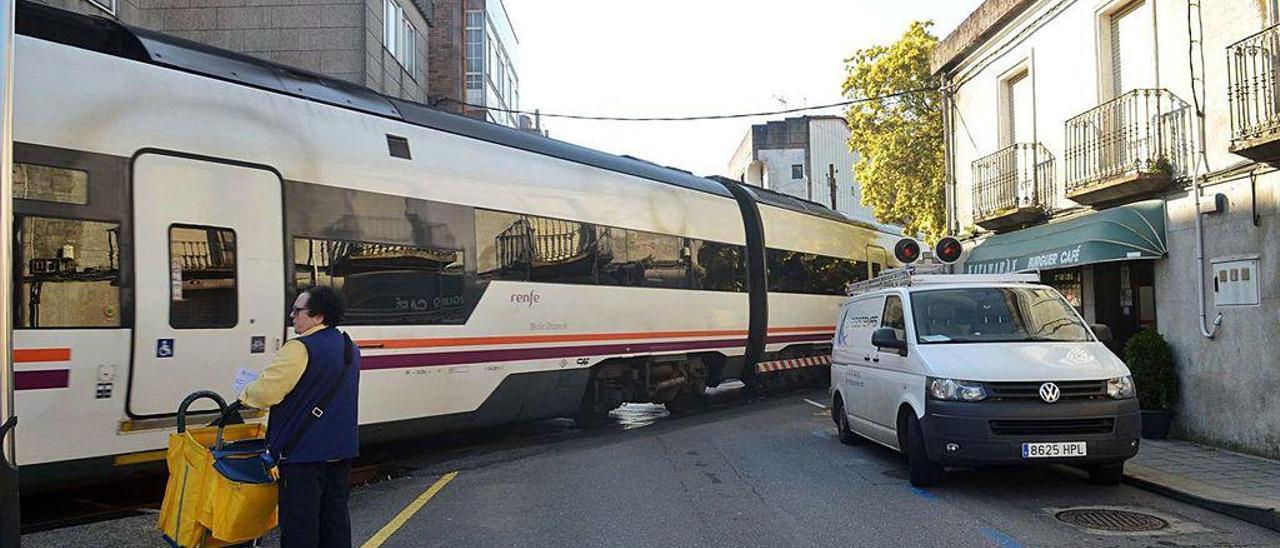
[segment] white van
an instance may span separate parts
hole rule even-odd
[[[861,294],[856,289],[840,311],[833,346],[831,373],[832,416],[843,442],[853,444],[865,438],[907,454],[912,484],[922,486],[938,482],[944,466],[1058,463],[1085,466],[1095,484],[1116,484],[1122,479],[1124,462],[1138,452],[1141,418],[1129,369],[1098,338],[1111,336],[1103,325],[1091,329],[1055,289],[1035,283],[1036,275],[910,275],[904,270],[896,284],[869,285]]]

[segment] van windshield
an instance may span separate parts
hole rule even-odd
[[[1055,291],[1045,288],[1025,287],[991,287],[987,288],[965,288],[919,291],[911,293],[913,319],[919,344],[935,344],[985,342],[1019,342],[1038,341],[1061,342],[1082,342],[1092,340],[1088,331],[1070,305]]]

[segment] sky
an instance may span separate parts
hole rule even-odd
[[[522,110],[598,116],[693,116],[768,111],[839,102],[846,60],[858,49],[895,41],[914,20],[933,19],[935,35],[945,38],[982,0],[791,0],[785,3],[750,0],[504,0],[519,42],[517,65]],[[780,116],[695,122],[608,122],[542,118],[543,125],[554,138],[616,154],[626,154],[703,175],[726,174],[731,156],[753,124],[784,117]],[[839,108],[809,114],[840,114]]]

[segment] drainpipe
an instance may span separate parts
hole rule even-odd
[[[1202,171],[1207,171],[1208,162],[1205,147],[1206,122],[1201,95],[1204,91],[1205,85],[1203,78],[1204,60],[1203,56],[1202,31],[1197,35],[1193,21],[1200,23],[1200,0],[1187,0],[1188,14],[1189,62],[1192,92],[1195,111],[1197,138],[1192,163],[1192,178],[1195,222],[1196,256],[1198,268],[1197,285],[1199,321],[1199,326],[1202,336],[1208,339],[1213,339],[1222,319],[1222,314],[1218,312],[1211,325],[1207,321],[1206,305],[1204,242],[1202,215],[1200,207]],[[1201,76],[1197,77],[1196,54],[1199,48],[1200,72]],[[1200,84],[1199,92],[1196,87],[1198,80]]]

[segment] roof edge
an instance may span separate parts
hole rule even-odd
[[[932,74],[938,74],[952,69],[976,50],[986,41],[1008,25],[1013,19],[1027,10],[1037,0],[986,0],[976,9],[954,30],[938,44],[930,56],[930,69]]]

